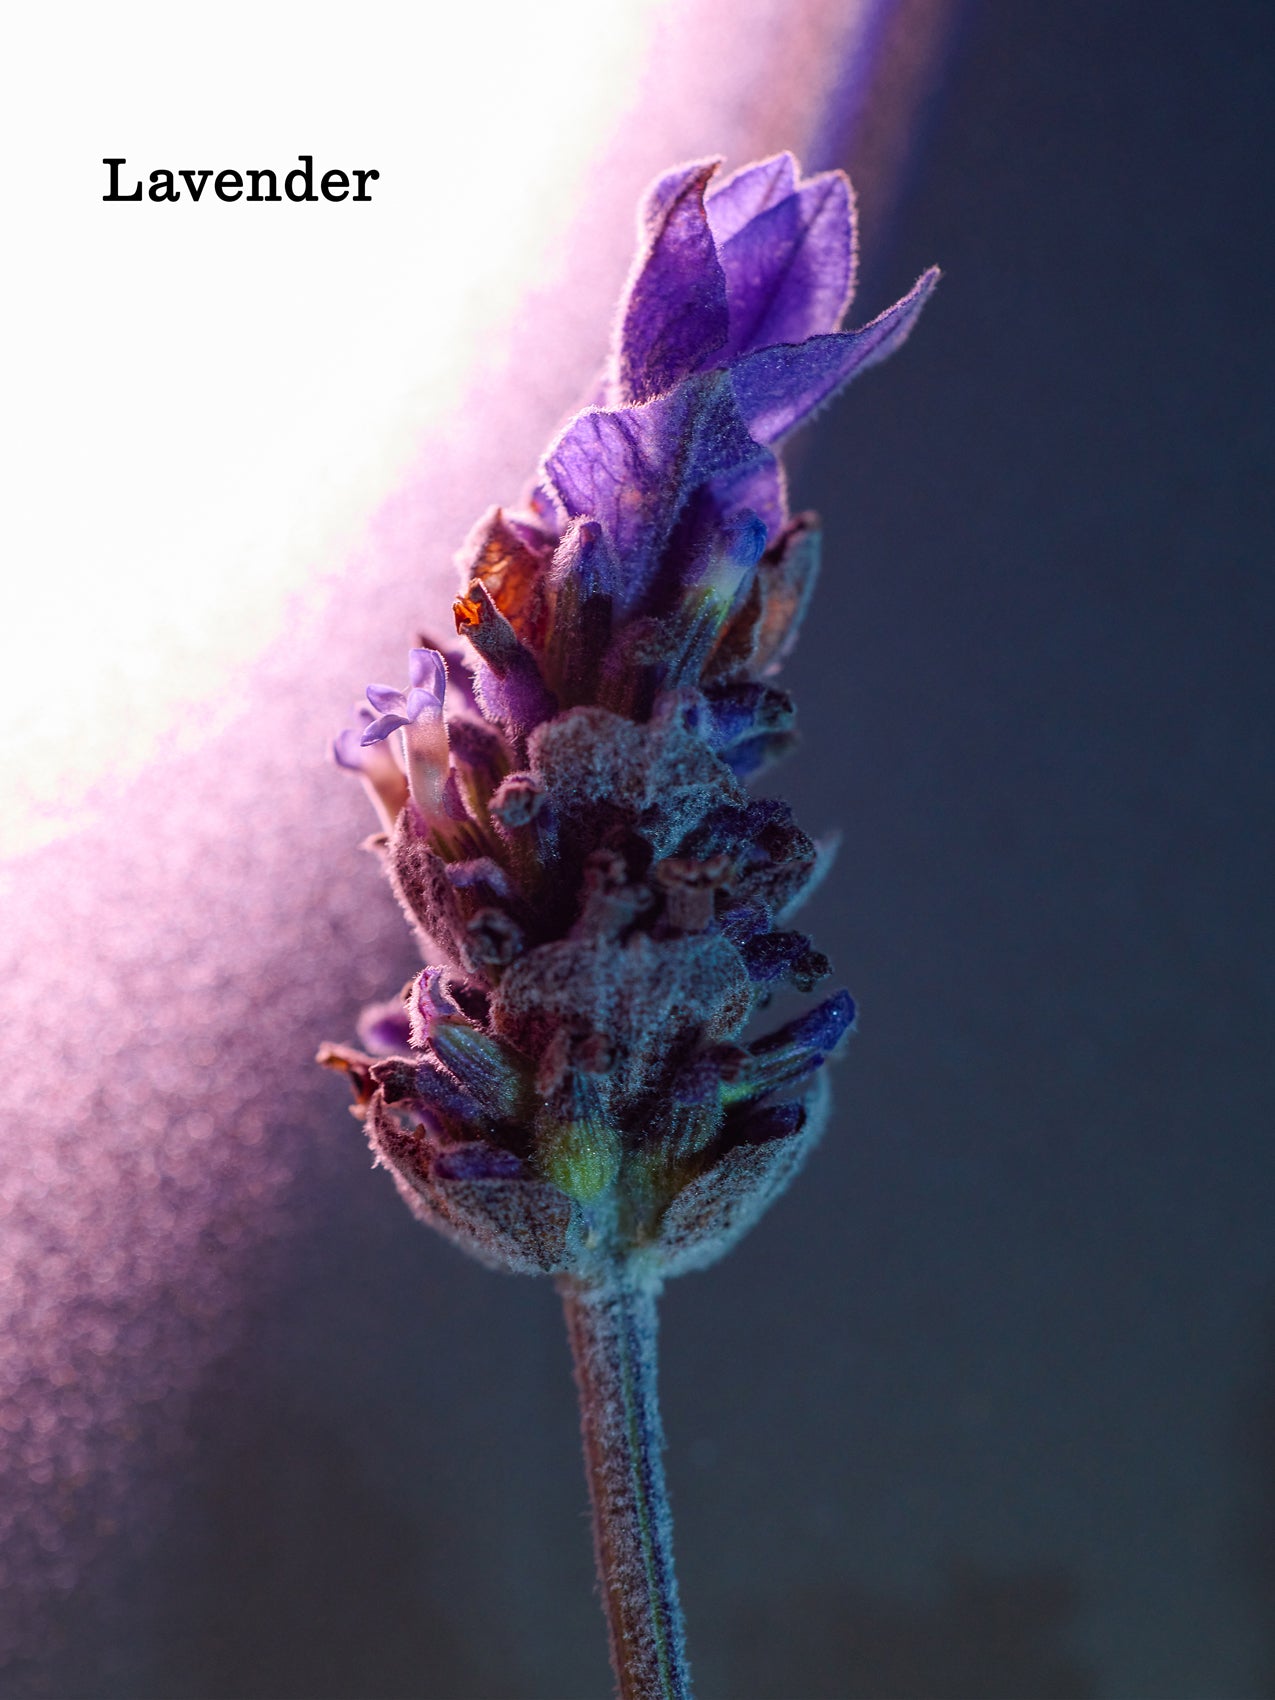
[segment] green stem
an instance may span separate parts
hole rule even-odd
[[[690,1700],[691,1688],[672,1554],[672,1526],[662,1461],[663,1439],[656,1388],[657,1317],[654,1291],[617,1275],[606,1283],[586,1283],[565,1277],[560,1281],[579,1390],[585,1460],[593,1513],[595,1553],[605,1606],[619,1700]]]

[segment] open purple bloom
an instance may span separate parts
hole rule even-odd
[[[704,161],[670,172],[652,187],[640,219],[641,248],[622,305],[603,406],[585,409],[567,426],[545,456],[538,511],[554,523],[546,498],[564,522],[597,521],[621,564],[616,603],[625,613],[641,609],[659,589],[658,568],[675,580],[677,532],[699,492],[724,519],[744,505],[761,515],[773,542],[786,522],[782,477],[771,448],[835,396],[855,376],[897,349],[909,334],[939,275],[931,268],[902,299],[860,330],[839,329],[853,295],[857,256],[854,204],[849,184],[839,171],[802,180],[791,155],[778,155],[714,185],[717,161]]]
[[[394,731],[419,722],[434,724],[442,718],[447,669],[442,657],[436,650],[419,648],[409,652],[409,688],[405,691],[382,685],[369,685],[366,690],[367,698],[377,716],[364,730],[361,741],[366,746],[387,738]]]
[[[445,809],[444,799],[449,773],[449,748],[443,707],[447,676],[446,665],[439,651],[418,647],[409,652],[409,687],[405,690],[375,684],[367,686],[366,697],[376,717],[369,716],[358,742],[362,751],[368,751],[399,734],[397,749],[414,803],[427,819],[438,818]],[[359,766],[352,745],[353,733],[341,733],[333,750],[339,764],[369,774],[367,759]]]
[[[755,390],[745,358],[764,350],[788,349],[825,336],[836,339],[800,360],[771,361],[765,368],[783,391],[786,432],[871,361],[898,346],[911,327],[920,304],[916,290],[861,333],[838,330],[853,297],[857,264],[857,237],[853,195],[846,176],[834,170],[802,181],[792,155],[780,154],[710,187],[718,162],[709,160],[670,173],[653,187],[642,215],[644,246],[628,286],[612,362],[610,401],[630,406],[655,399],[697,373],[723,368]],[[918,284],[922,300],[939,274],[932,268]],[[751,422],[756,409],[740,394],[745,416]],[[782,432],[770,429],[759,441],[770,441]],[[776,372],[791,373],[785,385]]]

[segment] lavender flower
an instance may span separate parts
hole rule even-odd
[[[450,765],[443,707],[447,675],[442,654],[429,648],[415,648],[409,654],[410,685],[406,692],[388,686],[368,685],[365,696],[377,716],[363,730],[360,741],[363,750],[398,735],[402,764],[414,804],[427,821],[440,811]]]
[[[339,767],[359,775],[386,831],[391,829],[408,796],[407,782],[389,749],[381,742],[365,743],[364,735],[373,718],[371,710],[364,704],[354,710],[356,725],[342,730],[333,741],[331,748],[332,757]]]
[[[663,1491],[654,1385],[654,1297],[664,1277],[718,1258],[786,1186],[820,1133],[827,1104],[820,1071],[854,1020],[843,991],[775,1034],[746,1042],[748,1020],[777,983],[809,991],[830,972],[826,957],[788,923],[829,860],[778,800],[752,798],[743,786],[793,745],[793,701],[771,681],[794,643],[819,567],[819,530],[812,515],[789,516],[777,445],[856,375],[902,344],[938,277],[934,270],[867,327],[840,330],[854,287],[856,244],[852,191],[840,172],[803,179],[787,153],[716,181],[717,160],[680,167],[654,183],[641,212],[640,243],[598,400],[566,424],[519,508],[488,512],[461,549],[453,703],[444,711],[448,666],[434,649],[411,651],[408,688],[368,687],[375,720],[337,740],[336,760],[362,775],[382,811],[384,864],[429,965],[407,990],[402,1020],[378,1005],[363,1024],[379,1050],[396,1035],[411,1042],[390,1058],[326,1046],[320,1058],[347,1071],[374,1150],[415,1212],[493,1266],[560,1277],[576,1346],[598,1541],[622,1694],[689,1693]]]

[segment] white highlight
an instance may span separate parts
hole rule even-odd
[[[543,0],[538,4],[238,4],[179,8],[137,1],[108,9],[31,7],[11,19],[5,99],[6,158],[24,163],[6,182],[9,301],[2,320],[7,498],[0,519],[5,595],[0,645],[0,852],[24,848],[72,823],[91,784],[108,774],[135,772],[187,704],[211,702],[284,625],[290,595],[339,562],[430,426],[437,424],[563,236],[586,169],[633,93],[659,0]],[[156,168],[289,169],[310,152],[316,169],[379,168],[371,204],[222,204],[207,189],[198,204],[107,204],[105,155],[124,156],[123,187]]]

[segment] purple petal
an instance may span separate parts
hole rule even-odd
[[[765,1036],[748,1047],[753,1055],[771,1055],[790,1050],[794,1052],[807,1051],[824,1056],[831,1054],[847,1031],[855,1027],[856,1013],[854,1001],[848,992],[841,990],[814,1008],[805,1012],[778,1030]]]
[[[442,707],[440,699],[429,689],[413,688],[405,695],[405,711],[407,722],[413,724],[423,719],[437,720],[441,713]]]
[[[748,349],[802,341],[810,336],[834,331],[840,324],[852,293],[856,254],[854,204],[849,182],[841,172],[827,172],[811,180],[789,197],[759,214],[720,249],[730,312],[729,359]]]
[[[726,342],[729,326],[725,281],[704,207],[704,188],[720,161],[701,161],[666,175],[654,184],[642,213],[646,244],[621,309],[616,374],[619,401],[640,403],[652,399],[704,365]]]
[[[671,393],[645,405],[613,411],[589,410],[575,417],[551,449],[544,463],[545,474],[569,518],[593,517],[600,521],[620,554],[626,594],[637,595],[645,568],[656,559],[692,491],[712,478],[751,466],[765,457],[747,431],[728,375],[714,372],[688,380]]]
[[[473,696],[470,658],[460,648],[443,643],[434,643],[428,633],[421,633],[418,639],[419,644],[434,649],[443,657],[446,673],[446,684],[455,705],[473,710],[476,706]]]
[[[409,654],[409,676],[412,687],[429,691],[441,707],[443,703],[447,680],[447,672],[443,656],[433,648],[413,648]]]
[[[711,486],[714,499],[725,521],[741,509],[750,509],[759,516],[766,528],[767,540],[772,542],[778,539],[788,523],[787,492],[784,468],[776,456],[768,452],[742,472],[729,473],[713,480]]]
[[[861,330],[814,337],[800,344],[759,349],[747,355],[731,368],[742,415],[753,435],[761,442],[771,443],[795,427],[853,377],[892,354],[906,339],[939,277],[938,268],[930,268],[905,297]]]
[[[719,246],[725,243],[749,222],[768,207],[790,195],[796,187],[797,167],[794,157],[786,152],[742,168],[711,191],[705,203],[711,230]]]
[[[539,482],[534,481],[523,496],[523,505],[544,530],[547,536],[558,536],[557,518],[551,496]],[[600,377],[594,386],[593,405],[604,405],[607,387],[605,377]]]
[[[360,741],[363,748],[372,745],[388,737],[407,723],[405,718],[402,714],[387,713],[374,720],[363,733]]]
[[[388,833],[407,799],[407,784],[398,766],[393,749],[382,742],[382,738],[395,729],[396,716],[383,716],[384,730],[378,737],[375,733],[376,724],[369,709],[362,705],[356,712],[357,726],[343,730],[333,742],[332,755],[337,764],[344,769],[358,774],[369,791],[384,828]]]
[[[403,1054],[410,1046],[411,1040],[410,1020],[402,999],[375,1003],[364,1008],[359,1016],[357,1030],[361,1041],[367,1049],[375,1054],[386,1057]]]
[[[361,753],[361,731],[348,728],[341,731],[332,742],[332,756],[337,765],[349,771],[361,773],[364,769],[365,761]]]
[[[384,714],[403,711],[405,704],[404,692],[396,688],[373,684],[366,687],[366,695],[369,702],[378,713]]]

